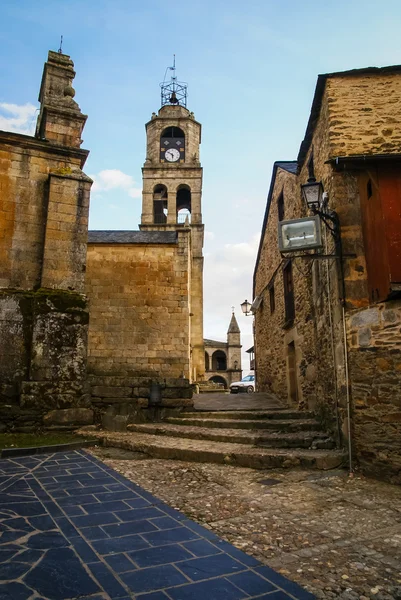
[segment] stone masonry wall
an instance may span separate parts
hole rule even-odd
[[[38,429],[68,429],[92,422],[93,418],[86,379],[86,353],[88,314],[85,297],[80,294],[39,289],[34,292],[0,290],[0,339],[8,342],[0,345],[0,430],[23,432]]]
[[[391,73],[389,68],[387,72],[377,73],[377,72],[355,75],[329,77],[326,84],[326,92],[329,105],[330,119],[330,158],[338,156],[383,154],[401,152],[401,133],[399,123],[399,116],[401,109],[401,76]]]
[[[73,98],[71,83],[75,75],[71,59],[66,55],[50,52],[44,71],[39,98],[41,103],[36,137],[0,131],[0,427],[4,430],[24,431],[37,428],[73,428],[93,421],[86,381],[86,347],[88,316],[84,287],[87,229],[91,180],[81,171],[89,152],[80,148],[82,131],[86,118]]]
[[[90,312],[88,369],[92,385],[93,401],[99,405],[99,414],[105,411],[108,405],[128,405],[147,406],[152,381],[161,385],[163,398],[169,400],[168,405],[185,405],[192,394],[189,386],[190,348],[189,287],[190,283],[189,232],[182,231],[178,235],[177,245],[103,244],[88,244],[87,292],[90,302]]]
[[[360,464],[367,473],[379,478],[384,478],[396,483],[401,483],[401,300],[394,300],[351,312],[347,319],[347,331],[349,342],[349,356],[351,387],[354,411],[354,429],[355,445]]]

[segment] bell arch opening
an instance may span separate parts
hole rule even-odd
[[[181,184],[183,185],[178,186],[176,196],[177,219],[177,223],[185,223],[186,221],[191,222],[191,190],[189,186],[185,184]]]
[[[154,187],[153,194],[153,219],[155,224],[161,224],[167,222],[168,205],[168,193],[167,188],[164,184],[159,184]]]

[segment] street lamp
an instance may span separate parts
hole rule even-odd
[[[251,303],[249,303],[247,299],[242,303],[241,304],[241,308],[244,315],[245,313],[245,316],[249,316],[251,313],[251,307],[252,307]]]
[[[306,184],[301,185],[301,190],[303,198],[308,208],[314,210],[318,209],[321,207],[323,195],[323,186],[321,182],[316,182],[315,178],[309,178]]]

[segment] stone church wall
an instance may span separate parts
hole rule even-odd
[[[88,316],[84,287],[87,229],[91,180],[81,171],[89,151],[80,149],[80,136],[86,117],[72,98],[73,63],[68,56],[50,52],[45,68],[40,94],[41,110],[38,120],[41,133],[34,137],[0,131],[0,429],[7,431],[25,431],[37,428],[68,428],[91,422],[93,417],[86,381],[86,348]],[[64,114],[60,122],[59,113]]]
[[[88,244],[87,279],[87,293],[90,303],[88,373],[92,388],[93,403],[97,408],[98,419],[112,404],[117,412],[134,411],[138,408],[147,406],[152,382],[162,386],[162,404],[166,407],[192,405],[192,392],[189,386],[190,337],[189,324],[189,286],[190,279],[189,246],[189,232],[179,232],[176,244]]]

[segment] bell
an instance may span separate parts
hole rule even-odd
[[[179,101],[178,100],[176,96],[176,95],[175,91],[173,91],[170,98],[169,102],[172,104],[178,104]]]

